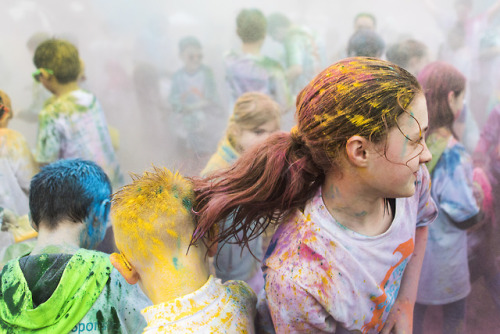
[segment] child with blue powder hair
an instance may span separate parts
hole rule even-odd
[[[145,323],[140,315],[139,310],[148,305],[149,301],[140,290],[127,284],[113,268],[107,254],[88,250],[103,240],[109,216],[111,189],[110,181],[102,169],[93,162],[78,159],[74,160],[62,160],[46,166],[32,179],[30,187],[30,212],[33,226],[39,231],[38,240],[31,253],[6,263],[1,274],[0,297],[0,332],[47,333],[136,333],[144,328]]]

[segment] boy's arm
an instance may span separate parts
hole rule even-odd
[[[414,252],[410,260],[407,265],[402,278],[400,290],[397,298],[390,312],[381,334],[387,334],[391,333],[398,334],[411,334],[413,323],[413,311],[418,289],[418,285],[427,241],[428,231],[428,226],[423,226],[416,229]]]

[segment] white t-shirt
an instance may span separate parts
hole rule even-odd
[[[254,324],[256,297],[251,288],[244,281],[231,281],[221,284],[220,280],[210,276],[209,280],[199,289],[192,293],[164,303],[145,308],[142,312],[147,322],[147,326],[142,333],[197,333],[201,334],[218,333],[255,333]]]
[[[415,195],[408,198],[399,198],[395,200],[396,211],[390,228],[379,236],[365,236],[351,230],[340,224],[333,218],[324,205],[320,189],[314,197],[306,205],[304,212],[298,211],[288,222],[281,225],[272,240],[265,256],[263,270],[266,282],[265,287],[268,308],[277,332],[299,332],[334,333],[341,328],[366,333],[378,333],[382,328],[398,294],[405,268],[413,253],[416,227],[424,226],[432,222],[438,213],[429,193],[430,181],[427,169],[423,166],[418,173]],[[259,301],[259,313],[265,309]]]

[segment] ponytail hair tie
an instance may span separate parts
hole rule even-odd
[[[305,142],[303,138],[302,134],[300,134],[297,126],[294,126],[290,131],[290,135],[294,144],[299,145],[305,145]]]

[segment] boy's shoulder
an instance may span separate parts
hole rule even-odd
[[[89,92],[82,89],[78,89],[58,98],[52,97],[45,103],[44,107],[40,113],[40,118],[48,117],[57,117],[63,115],[70,115],[76,112],[86,112],[95,105],[97,101],[95,95]]]

